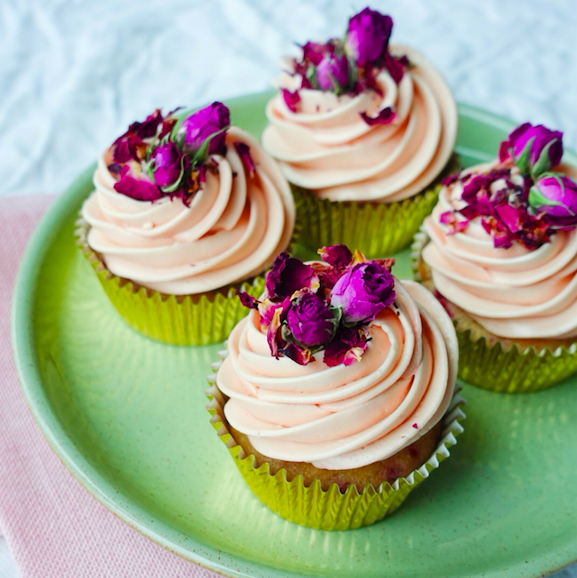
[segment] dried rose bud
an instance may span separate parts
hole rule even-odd
[[[289,310],[287,314],[287,319],[288,327],[295,341],[299,344],[305,347],[314,347],[328,343],[333,337],[336,330],[337,319],[325,300],[316,294],[312,293],[305,293],[292,302]]]
[[[512,158],[519,169],[523,174],[530,174],[537,176],[553,168],[559,164],[563,155],[562,132],[558,131],[553,131],[542,125],[533,126],[529,123],[524,123],[511,132],[507,140],[501,143],[499,154],[500,162]]]
[[[390,272],[380,265],[374,262],[368,262],[357,264],[345,273],[337,282],[331,292],[331,302],[333,306],[341,308],[345,323],[351,324],[368,322],[374,319],[380,311],[389,306],[395,298],[394,279]]]
[[[214,154],[225,154],[225,146],[226,130],[230,125],[230,113],[228,108],[223,104],[219,102],[215,102],[210,105],[192,114],[184,120],[180,128],[179,136],[185,135],[183,146],[185,153],[194,153],[200,150],[207,139],[211,138],[207,152],[209,155]]]
[[[181,175],[182,169],[182,159],[183,155],[176,145],[171,142],[167,143],[156,148],[153,152],[151,156],[154,162],[154,166],[153,170],[154,178],[158,186],[162,188],[168,187],[177,182]]]
[[[387,52],[389,40],[393,26],[393,22],[390,16],[384,15],[367,7],[359,13],[352,17],[349,21],[347,34],[345,42],[345,48],[348,54],[352,56],[360,66],[381,61]]]
[[[577,224],[577,184],[566,176],[554,173],[544,173],[531,188],[529,195],[529,203],[534,209],[540,213],[545,213],[550,223],[555,226],[569,226]]]
[[[337,93],[342,92],[348,84],[349,80],[349,65],[347,57],[343,55],[338,57],[336,54],[326,54],[317,66],[316,73],[316,78],[319,88],[324,91],[333,90]]]

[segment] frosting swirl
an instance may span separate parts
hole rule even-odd
[[[414,442],[436,425],[446,411],[453,394],[458,362],[458,346],[451,320],[436,299],[423,287],[413,282],[395,280],[396,305],[385,308],[371,324],[369,347],[360,360],[350,365],[326,366],[321,352],[314,354],[315,362],[300,366],[287,357],[276,359],[271,356],[266,337],[260,327],[258,312],[254,310],[235,327],[228,340],[228,354],[217,374],[217,386],[229,398],[224,409],[227,420],[237,430],[247,435],[256,450],[271,458],[310,463],[317,467],[331,470],[361,467],[387,458]]]
[[[422,257],[431,270],[433,284],[445,298],[459,307],[491,333],[504,338],[521,339],[563,339],[577,336],[577,230],[557,231],[551,237],[551,242],[530,251],[516,241],[511,248],[495,248],[491,235],[482,227],[480,217],[472,219],[464,231],[449,235],[449,227],[440,223],[440,217],[444,212],[461,208],[464,204],[461,198],[464,183],[458,181],[441,189],[438,203],[433,212],[424,222],[424,228],[431,241],[423,248]],[[464,171],[463,175],[484,173],[497,166],[496,162],[476,166]],[[557,170],[573,178],[577,177],[577,169],[562,164]],[[496,190],[503,186],[503,181],[496,181],[493,186]],[[522,177],[518,172],[511,178],[521,183]]]
[[[388,71],[379,72],[376,80],[382,94],[367,90],[355,96],[347,95],[337,96],[333,93],[307,89],[300,89],[300,111],[292,112],[279,94],[269,101],[266,112],[269,123],[261,137],[265,150],[280,162],[281,169],[289,182],[312,191],[320,197],[336,201],[366,201],[391,202],[405,199],[419,193],[437,177],[448,162],[456,141],[458,116],[456,104],[449,88],[439,73],[425,57],[416,50],[403,46],[393,46],[392,52],[407,55],[412,63],[397,86]],[[371,116],[390,106],[397,114],[392,124],[369,126],[360,115],[364,112]],[[280,85],[290,90],[298,88],[297,79],[285,74],[280,80]]]
[[[235,283],[260,273],[270,266],[278,252],[286,248],[293,233],[295,214],[294,202],[288,184],[273,161],[254,138],[238,128],[231,127],[226,137],[227,151],[225,156],[212,155],[218,169],[206,172],[206,181],[188,207],[179,200],[166,197],[153,202],[135,200],[114,190],[115,179],[107,167],[109,150],[100,157],[93,179],[95,190],[82,207],[82,215],[89,225],[88,242],[91,248],[102,255],[107,268],[114,274],[134,281],[159,292],[178,295],[202,293]],[[256,166],[255,178],[250,176],[235,148],[234,143],[247,143]]]

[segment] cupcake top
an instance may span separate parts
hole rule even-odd
[[[323,469],[351,469],[386,459],[417,440],[437,424],[446,411],[453,394],[458,360],[458,348],[454,329],[449,317],[437,300],[422,286],[410,281],[401,282],[391,274],[392,259],[368,261],[358,252],[353,256],[345,246],[339,245],[319,250],[324,262],[303,262],[284,253],[278,256],[267,278],[265,294],[259,301],[241,293],[242,302],[253,310],[235,327],[228,340],[228,354],[217,374],[217,386],[229,398],[224,409],[227,420],[237,430],[247,435],[256,450],[271,458],[310,463]]]
[[[286,248],[293,233],[295,214],[294,202],[287,183],[275,163],[249,134],[231,125],[229,111],[223,104],[217,102],[194,113],[175,110],[164,117],[158,109],[142,123],[136,122],[101,155],[93,179],[95,190],[83,206],[82,215],[89,225],[88,245],[101,255],[108,269],[115,274],[162,293],[179,295],[202,293],[235,283],[262,272],[271,264],[278,252]]]
[[[577,177],[577,169],[561,163],[563,152],[562,133],[526,123],[515,129],[501,145],[498,158],[493,162],[472,167],[448,179],[441,190],[438,204],[423,226],[432,241],[423,249],[422,257],[431,269],[433,283],[438,291],[493,334],[504,338],[529,339],[549,338],[563,339],[577,336],[577,214],[577,185],[572,179]]]
[[[391,18],[367,8],[350,19],[344,39],[332,39],[325,43],[306,42],[299,58],[285,61],[285,72],[278,82],[279,92],[267,105],[266,112],[269,123],[262,136],[264,149],[277,159],[289,182],[310,190],[320,197],[336,201],[366,201],[389,202],[402,200],[421,192],[439,175],[449,160],[456,141],[458,118],[456,103],[448,86],[435,68],[416,50],[403,46],[388,46],[393,24]]]

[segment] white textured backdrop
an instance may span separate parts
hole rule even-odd
[[[290,43],[341,35],[348,17],[367,2],[350,0],[35,0],[0,0],[0,195],[61,192],[131,121],[142,118],[155,107],[189,106],[265,89],[278,71],[278,58],[292,48]],[[577,5],[575,0],[373,0],[371,6],[394,16],[393,42],[410,44],[422,50],[437,65],[452,86],[458,100],[484,108],[519,121],[541,122],[565,132],[565,145],[577,149]],[[0,539],[0,578],[17,577],[5,544]],[[577,567],[559,573],[556,578],[577,578]]]
[[[291,48],[291,42],[342,34],[348,16],[366,3],[355,0],[221,0],[0,0],[0,194],[60,191],[133,120],[143,117],[156,106],[194,105],[266,88],[277,72],[277,59]],[[565,131],[567,145],[577,148],[577,11],[574,0],[405,0],[373,1],[373,6],[394,15],[393,41],[408,43],[424,51],[445,75],[460,101],[479,106],[520,121],[543,122]]]

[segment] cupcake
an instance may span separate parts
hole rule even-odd
[[[461,399],[454,394],[459,353],[454,328],[448,315],[429,291],[413,281],[401,282],[391,274],[392,259],[370,261],[357,251],[354,256],[343,244],[319,250],[324,261],[305,263],[282,252],[268,275],[264,294],[260,300],[241,293],[241,301],[252,310],[233,330],[208,392],[213,423],[230,451],[245,480],[259,499],[282,517],[309,527],[343,530],[371,524],[396,510],[406,497],[447,455],[461,429]]]
[[[278,253],[287,247],[293,233],[295,216],[294,202],[288,185],[275,163],[250,134],[230,125],[230,111],[221,103],[216,102],[196,112],[176,110],[165,116],[158,109],[143,122],[136,122],[100,156],[93,178],[95,190],[83,205],[77,233],[81,247],[95,268],[104,289],[118,311],[131,326],[148,337],[172,344],[205,344],[223,340],[246,312],[234,294],[239,288],[255,296],[261,295],[264,285],[263,274]]]
[[[438,190],[443,177],[459,168],[453,152],[457,136],[458,112],[452,93],[440,74],[424,56],[413,48],[389,44],[393,23],[390,17],[367,8],[350,19],[344,39],[333,38],[324,43],[308,42],[302,46],[300,56],[284,63],[285,72],[277,82],[278,92],[268,103],[266,109],[268,124],[262,136],[263,148],[278,161],[297,198],[297,221],[303,224],[303,241],[311,248],[339,243],[355,246],[370,258],[381,257],[396,252],[408,244],[436,203]]]
[[[460,377],[471,384],[496,391],[511,392],[528,392],[552,386],[577,370],[577,189],[577,169],[561,163],[563,152],[562,133],[526,123],[515,129],[501,145],[498,160],[472,167],[448,179],[440,192],[439,202],[416,239],[413,256],[417,277],[436,293],[455,322],[460,348]]]

